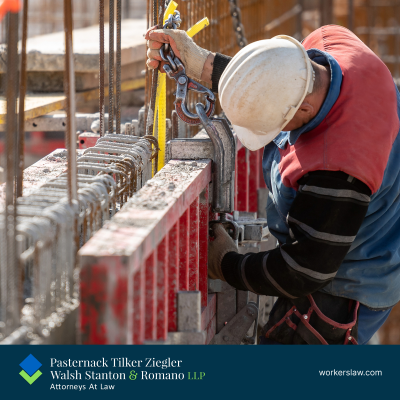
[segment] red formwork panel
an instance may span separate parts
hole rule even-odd
[[[81,297],[82,305],[80,319],[82,344],[140,344],[146,341],[165,340],[169,331],[176,331],[176,294],[178,290],[194,290],[199,289],[202,293],[202,305],[207,304],[207,236],[209,207],[208,202],[208,187],[211,180],[211,160],[198,161],[195,167],[189,167],[183,162],[172,160],[155,176],[159,183],[153,185],[151,181],[141,189],[141,195],[132,203],[125,207],[109,222],[106,229],[101,229],[80,249],[81,269]],[[148,207],[150,199],[163,197],[162,207]]]
[[[91,132],[85,132],[81,134],[80,134],[78,138],[79,142],[79,149],[85,149],[96,146],[97,141],[100,137],[100,134]]]
[[[154,177],[159,180],[166,180],[166,184],[180,185],[179,195],[170,192],[167,185],[162,193],[166,208],[150,210],[140,206],[140,201],[146,202],[146,192],[151,193],[152,181],[141,190],[141,196],[118,213],[105,229],[100,230],[80,251],[82,261],[81,282],[81,330],[83,343],[103,344],[131,343],[140,344],[146,341],[162,341],[167,339],[167,333],[177,331],[176,292],[200,290],[201,296],[203,330],[207,331],[207,343],[215,333],[215,296],[207,296],[208,226],[209,221],[217,218],[210,206],[211,160],[198,162],[199,168],[195,168],[188,176],[185,162],[172,160]],[[265,186],[262,174],[262,150],[251,152],[238,142],[237,149],[235,185],[235,208],[239,211],[257,211],[257,189]],[[185,166],[186,172],[180,176],[178,165]],[[141,221],[137,226],[134,221]]]

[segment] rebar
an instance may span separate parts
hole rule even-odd
[[[19,154],[16,159],[17,165],[16,169],[17,173],[16,192],[17,198],[23,195],[23,182],[24,158],[25,121],[25,97],[27,85],[27,63],[26,46],[28,31],[28,0],[24,0],[23,4],[22,27],[21,52],[20,84],[19,99],[19,108],[18,145]]]
[[[108,220],[115,214],[152,175],[152,161],[156,157],[158,145],[155,137],[145,138],[120,134],[105,134],[93,148],[86,149],[77,166],[77,200],[71,205],[67,199],[69,181],[67,172],[49,181],[29,195],[18,199],[17,228],[18,245],[17,254],[24,271],[24,304],[21,323],[31,335],[18,335],[20,341],[27,343],[51,343],[54,328],[63,324],[68,324],[67,318],[78,305],[78,292],[74,275],[77,264],[76,252]],[[5,233],[4,218],[0,217],[0,270],[3,277]],[[14,334],[18,329],[19,317],[9,328],[4,343],[14,343]],[[0,321],[3,322],[5,290],[1,286]],[[65,329],[66,335],[57,339],[63,343],[70,343],[69,330]],[[15,310],[20,313],[21,306]],[[7,271],[7,278],[11,277]]]
[[[104,38],[104,17],[105,5],[104,0],[100,0],[99,5],[99,32],[100,38],[99,61],[99,101],[100,123],[100,136],[104,136],[105,128],[105,123],[104,119],[105,111],[105,95],[104,91],[105,85],[105,71],[104,67],[105,59],[104,49],[105,45]]]
[[[17,214],[16,199],[16,166],[15,160],[19,155],[19,150],[17,146],[18,121],[17,116],[18,70],[15,65],[18,65],[18,13],[8,13],[8,35],[7,46],[8,50],[7,65],[6,94],[7,107],[6,126],[6,174],[5,233],[7,246],[6,251],[6,286],[5,321],[6,325],[5,330],[5,334],[10,334],[18,325],[21,306],[20,302],[19,273],[16,250],[16,218]]]
[[[115,5],[114,0],[109,0],[109,107],[108,111],[109,115],[109,126],[108,130],[110,134],[114,132],[114,31],[115,27],[114,20],[115,19],[114,12]]]
[[[117,0],[117,44],[116,67],[116,133],[119,134],[121,133],[121,105],[122,107],[121,100],[121,26],[122,4],[122,0]]]
[[[76,141],[75,118],[75,77],[74,68],[73,43],[72,0],[64,0],[64,18],[65,40],[65,72],[64,89],[66,97],[66,127],[65,140],[68,153],[68,198],[70,205],[77,197],[77,185],[76,176],[77,172],[76,167]]]

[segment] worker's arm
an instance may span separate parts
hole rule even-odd
[[[159,68],[161,72],[165,72],[161,68],[164,62],[162,62],[159,50],[163,44],[170,44],[176,56],[181,59],[185,67],[187,75],[196,80],[201,80],[212,85],[212,90],[218,92],[218,82],[223,72],[231,58],[218,53],[213,53],[199,46],[182,30],[158,30],[154,27],[147,32],[145,37],[148,41],[147,64],[148,68],[153,69]]]
[[[305,175],[299,182],[300,188],[287,217],[287,221],[290,231],[290,242],[268,252],[252,253],[241,255],[233,251],[231,247],[227,246],[228,252],[224,255],[220,245],[220,273],[225,281],[237,289],[250,291],[261,294],[290,298],[302,297],[323,288],[334,278],[351,246],[367,212],[371,193],[369,189],[364,183],[341,172],[317,171]],[[209,263],[214,271],[218,266],[213,265],[212,254]],[[213,253],[213,242],[209,253]]]

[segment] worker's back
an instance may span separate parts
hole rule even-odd
[[[323,290],[337,296],[352,298],[372,308],[383,308],[391,306],[400,300],[400,203],[398,199],[400,191],[400,139],[399,135],[400,95],[386,66],[352,33],[343,27],[325,26],[312,33],[302,44],[310,52],[327,53],[335,59],[341,68],[340,93],[332,107],[318,126],[297,136],[283,134],[265,148],[264,167],[267,183],[272,192],[267,211],[271,230],[282,243],[287,241],[289,233],[286,217],[297,192],[299,179],[306,173],[317,170],[342,171],[362,181],[370,188],[372,195],[367,214],[358,233],[335,278]]]

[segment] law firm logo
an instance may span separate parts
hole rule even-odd
[[[36,381],[42,374],[40,370],[39,369],[42,365],[34,356],[30,355],[28,357],[19,364],[22,369],[21,373],[20,374],[30,385]]]

